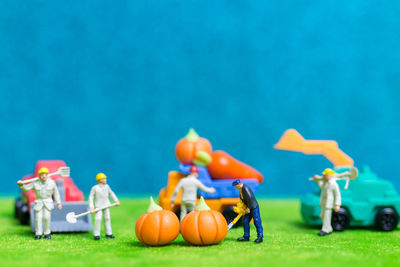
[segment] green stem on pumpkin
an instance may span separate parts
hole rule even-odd
[[[199,139],[199,136],[193,128],[190,128],[189,132],[188,133],[185,137],[186,140],[191,141],[195,141]]]
[[[159,210],[162,210],[162,208],[154,202],[153,198],[151,196],[150,198],[150,202],[149,206],[147,210],[147,213]]]
[[[201,197],[198,204],[197,205],[195,209],[196,210],[210,210],[210,209],[206,203],[205,202],[203,197]]]

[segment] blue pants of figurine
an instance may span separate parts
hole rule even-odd
[[[254,223],[257,230],[257,237],[263,237],[263,231],[262,222],[260,216],[259,207],[257,207],[255,208],[250,210],[250,213],[246,214],[243,219],[244,235],[244,237],[250,237],[250,226],[249,224],[252,218],[254,219]]]

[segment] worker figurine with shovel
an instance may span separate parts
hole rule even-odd
[[[114,238],[111,227],[111,219],[110,212],[109,208],[111,205],[109,198],[111,197],[114,202],[115,202],[115,206],[119,206],[120,204],[119,200],[111,189],[107,184],[107,178],[105,174],[99,173],[96,177],[98,184],[92,187],[89,197],[89,203],[90,213],[95,213],[94,232],[94,239],[99,241],[100,237],[100,233],[102,216],[104,215],[104,219],[106,238]]]
[[[89,206],[90,210],[86,212],[76,215],[75,212],[71,212],[66,215],[67,222],[72,223],[76,223],[78,218],[85,216],[91,213],[95,213],[94,234],[94,240],[100,240],[100,236],[101,224],[102,216],[104,215],[105,230],[106,234],[106,238],[115,238],[112,233],[111,224],[111,220],[109,208],[115,206],[119,206],[120,204],[119,200],[111,189],[107,184],[106,174],[100,173],[96,177],[97,182],[98,180],[98,185],[93,186],[90,192],[89,199]],[[109,200],[110,196],[114,202],[112,205]]]
[[[52,197],[53,196],[59,210],[63,209],[62,208],[59,191],[58,190],[55,182],[51,179],[48,178],[55,175],[59,175],[64,177],[69,176],[69,167],[60,167],[57,172],[49,174],[49,170],[46,168],[41,168],[38,172],[38,177],[33,178],[25,180],[19,180],[17,183],[23,191],[34,190],[36,197],[33,208],[35,212],[35,239],[41,239],[43,233],[45,239],[51,239],[51,212],[54,208],[54,205]],[[43,231],[43,223],[44,225],[44,233]]]

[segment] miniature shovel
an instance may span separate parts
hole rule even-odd
[[[70,168],[68,167],[60,167],[57,171],[57,172],[52,173],[48,175],[50,177],[56,175],[60,175],[62,177],[66,177],[70,176]],[[22,181],[22,184],[24,184],[36,181],[40,178],[38,177],[34,177],[36,178],[33,178],[25,180]]]
[[[69,212],[66,216],[66,218],[67,222],[72,223],[72,224],[77,222],[77,218],[79,218],[87,215],[90,214],[90,211],[89,211],[76,215],[75,212]],[[112,207],[117,205],[117,203],[112,203],[114,204],[107,205],[103,207],[95,209],[94,212],[96,212],[107,208]]]

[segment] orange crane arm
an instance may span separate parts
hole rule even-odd
[[[321,154],[325,156],[335,167],[348,167],[353,166],[354,162],[352,158],[351,158],[341,150],[338,146],[337,142],[332,140],[307,140],[302,137],[295,129],[288,129],[283,134],[278,142],[274,147],[275,149],[292,151],[301,152],[305,154]]]

